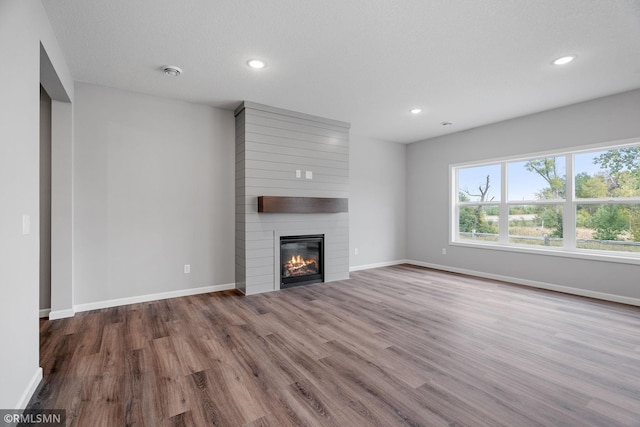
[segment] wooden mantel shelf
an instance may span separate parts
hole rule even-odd
[[[258,198],[258,212],[263,213],[333,213],[348,212],[348,198],[325,198],[303,197],[260,196]]]

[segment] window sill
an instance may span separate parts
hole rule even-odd
[[[451,246],[465,247],[470,248],[502,251],[532,254],[544,256],[555,256],[594,261],[599,261],[628,264],[640,265],[640,254],[637,255],[624,253],[617,253],[613,254],[590,250],[569,250],[562,248],[534,248],[525,246],[511,245],[507,245],[496,243],[487,243],[460,241],[450,241]]]

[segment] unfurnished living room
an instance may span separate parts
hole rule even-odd
[[[640,0],[326,0],[157,1],[0,0],[0,201],[0,340],[0,412],[4,425],[19,425],[118,426],[640,426]]]

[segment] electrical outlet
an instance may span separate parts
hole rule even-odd
[[[359,254],[359,249],[357,248],[354,249],[354,254],[357,255]]]
[[[311,171],[305,171],[305,178],[308,179],[313,179],[313,172]]]
[[[447,250],[446,248],[442,248],[442,254],[445,255],[447,254]]]
[[[191,268],[190,264],[185,264],[184,267],[184,274],[190,274],[190,270]]]

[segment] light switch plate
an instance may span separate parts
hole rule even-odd
[[[296,170],[296,178],[301,178],[302,174],[301,176],[301,170]]]
[[[305,171],[305,178],[308,179],[313,179],[313,172],[311,171]]]

